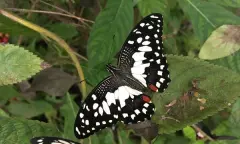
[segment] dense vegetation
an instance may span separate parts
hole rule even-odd
[[[0,116],[0,143],[7,144],[27,144],[32,137],[39,136],[56,136],[73,140],[86,144],[111,143],[127,144],[138,143],[171,144],[198,144],[209,143],[234,144],[239,143],[240,131],[240,101],[238,97],[240,93],[240,51],[240,0],[234,0],[107,0],[61,0],[57,1],[45,0],[26,0],[22,1],[12,0],[1,0],[0,5]],[[161,13],[164,17],[164,29],[163,42],[169,65],[170,75],[172,80],[167,90],[163,93],[150,93],[157,110],[151,122],[135,125],[125,126],[119,123],[115,129],[105,129],[87,139],[81,140],[76,139],[73,132],[73,126],[81,101],[85,99],[90,90],[109,74],[106,70],[106,63],[116,64],[117,55],[133,26],[145,16],[152,13]],[[197,133],[204,137],[200,139],[196,137]]]

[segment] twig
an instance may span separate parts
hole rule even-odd
[[[209,136],[196,125],[194,124],[191,126],[197,131],[204,135],[207,139],[211,141],[216,141],[213,139]]]
[[[76,15],[70,15],[57,12],[48,11],[36,10],[23,9],[11,8],[5,8],[5,9],[13,11],[27,12],[40,13],[50,14],[54,15],[58,15],[72,18],[76,19],[82,22],[83,23],[85,22],[94,23],[94,21],[89,20],[75,16]]]
[[[40,2],[51,7],[55,8],[55,9],[63,12],[67,14],[72,15],[71,13],[61,8],[46,2],[42,0],[38,1]]]

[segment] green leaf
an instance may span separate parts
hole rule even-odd
[[[189,138],[192,142],[196,141],[196,133],[194,129],[192,127],[188,126],[183,129],[183,134],[184,132],[185,137]]]
[[[65,138],[69,138],[73,140],[78,141],[78,139],[76,139],[74,132],[74,125],[75,121],[79,108],[76,104],[73,99],[74,97],[72,96],[68,93],[67,92],[65,99],[66,97],[66,103],[60,108],[60,112],[61,114],[64,118],[64,136]]]
[[[101,11],[101,12],[98,16],[89,37],[87,54],[89,59],[89,66],[92,67],[100,65],[104,65],[109,62],[120,49],[127,36],[131,29],[133,24],[133,5],[132,1],[128,0],[108,0],[105,9]]]
[[[39,101],[31,101],[30,103],[18,101],[11,102],[7,107],[8,111],[12,114],[16,116],[27,118],[29,118],[40,115],[41,114],[52,111],[53,109],[52,105],[47,102],[42,100],[37,100]]]
[[[201,60],[188,57],[168,55],[168,59],[170,72],[170,77],[172,80],[167,90],[163,94],[155,93],[153,99],[152,99],[156,107],[156,111],[153,119],[159,126],[159,133],[168,133],[176,131],[181,129],[188,125],[196,123],[207,117],[212,115],[219,111],[228,106],[229,103],[233,103],[237,99],[240,94],[239,83],[240,85],[240,79],[239,74],[236,73],[223,67],[217,66]],[[193,80],[198,80],[197,85],[199,90],[197,91],[199,94],[198,98],[194,96],[189,96],[189,100],[185,99],[185,102],[182,98],[185,93],[192,89],[193,85],[191,84]],[[169,108],[164,106],[168,104],[174,100],[177,100],[177,102]],[[196,100],[200,98],[206,100],[206,103],[202,103]],[[201,111],[200,107],[205,107]],[[168,118],[163,119],[163,116],[168,117]],[[168,113],[168,109],[170,109]]]
[[[214,60],[209,61],[209,62],[222,66],[226,67],[236,72],[240,73],[240,51],[237,52],[232,55],[222,58]]]
[[[184,11],[184,12],[188,14],[192,23],[194,31],[199,38],[201,42],[205,41],[212,31],[218,27],[224,24],[240,24],[240,18],[222,7],[213,3],[203,1],[195,0],[177,0]]]
[[[17,36],[21,35],[28,36],[36,37],[40,37],[40,35],[34,31],[23,26],[17,23],[16,23],[2,15],[0,15],[0,32],[4,33],[8,33],[9,34],[12,36]]]
[[[240,49],[240,39],[239,41],[240,33],[240,26],[228,25],[224,25],[215,30],[205,42],[201,49],[199,54],[199,58],[207,60],[209,60],[221,58],[232,54]]]
[[[39,136],[55,136],[59,137],[61,135],[57,129],[52,126],[48,124],[36,121],[29,120],[23,119],[17,119],[0,117],[0,143],[3,144],[29,144],[31,138]]]
[[[221,5],[226,6],[237,8],[239,8],[240,6],[240,1],[238,0],[220,0],[222,1],[216,0],[208,0],[209,2],[213,2]]]
[[[62,38],[66,40],[69,39],[70,39],[77,35],[78,34],[77,29],[73,26],[69,24],[61,23],[57,23],[50,25],[49,30],[53,32]]]
[[[6,86],[0,86],[0,101],[4,100],[5,101],[10,99],[19,95],[19,94],[15,89],[13,86],[8,85]]]
[[[115,144],[114,137],[111,129],[110,128],[106,128],[108,129],[101,130],[98,134],[99,141],[104,144]]]
[[[118,132],[118,136],[119,144],[133,144],[133,143],[129,138],[126,131],[120,130]]]
[[[106,66],[100,67],[96,67],[92,68],[87,66],[89,65],[87,65],[83,63],[84,64],[81,64],[82,67],[84,72],[85,78],[87,81],[88,82],[93,86],[95,86],[106,77],[108,76],[106,75],[110,75],[109,74],[106,70]]]
[[[142,16],[144,17],[152,13],[159,13],[163,14],[168,10],[167,8],[167,4],[165,0],[143,0],[139,2],[138,5],[137,5]]]
[[[24,49],[20,47],[9,44],[5,44],[7,45],[0,45],[0,64],[1,62],[0,69],[0,85],[5,85],[17,83],[28,78],[32,76],[44,68],[41,68],[41,66],[42,60],[33,54]]]
[[[9,115],[2,109],[0,109],[0,117],[9,117]]]

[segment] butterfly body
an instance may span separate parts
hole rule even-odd
[[[136,89],[140,91],[142,91],[145,87],[144,85],[135,78],[132,75],[129,71],[125,70],[123,70],[112,65],[108,64],[107,67],[108,72],[110,72],[115,78],[118,83],[122,83],[134,89]]]

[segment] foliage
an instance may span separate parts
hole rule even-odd
[[[239,50],[239,27],[240,23],[239,12],[240,4],[238,0],[135,0],[85,0],[77,1],[73,0],[49,1],[44,0],[38,1],[32,1],[2,0],[0,4],[0,40],[0,56],[0,143],[28,143],[31,138],[37,136],[57,136],[70,139],[84,144],[113,143],[126,144],[140,143],[144,144],[150,141],[155,144],[161,143],[168,144],[175,144],[179,143],[188,144],[202,144],[208,141],[212,143],[240,143],[234,138],[240,138],[239,131],[239,87],[240,83]],[[109,63],[116,64],[118,52],[133,26],[145,16],[152,13],[162,13],[164,19],[163,42],[169,65],[171,82],[167,90],[163,93],[146,92],[151,96],[156,109],[152,122],[156,125],[144,128],[144,135],[139,129],[139,125],[129,130],[119,123],[114,130],[104,129],[88,138],[83,140],[76,139],[73,132],[74,121],[81,103],[85,97],[85,82],[87,82],[88,92],[108,75],[105,65]],[[201,140],[197,140],[196,132],[204,132],[205,137]],[[211,132],[207,132],[198,125],[201,120]],[[158,129],[158,135],[155,139],[149,138],[155,134],[153,128]],[[8,44],[2,42],[2,37],[8,35]],[[45,69],[51,66],[56,67],[52,69]],[[75,81],[77,76],[80,81]]]

